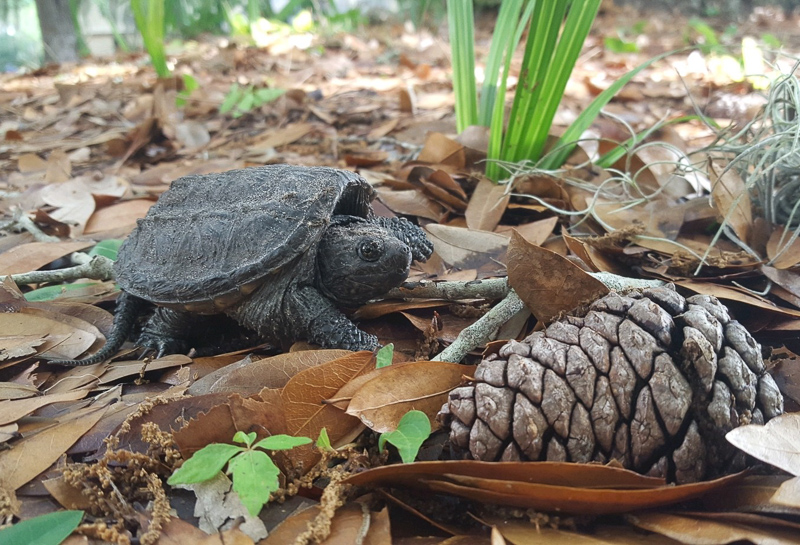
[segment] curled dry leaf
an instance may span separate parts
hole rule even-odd
[[[599,281],[559,254],[530,243],[513,231],[508,252],[508,269],[509,283],[539,321],[547,322],[563,311],[569,311],[586,302],[597,298],[608,293],[609,289]]]
[[[79,328],[58,319],[59,315],[55,313],[44,313],[36,314],[25,312],[36,309],[24,308],[19,312],[6,313],[0,314],[0,330],[3,336],[36,335],[45,336],[45,342],[36,347],[39,353],[47,353],[48,357],[63,359],[73,359],[91,347],[95,343],[97,336],[86,330],[94,327],[84,321],[86,328]]]
[[[640,528],[663,535],[690,545],[721,544],[740,542],[749,542],[759,545],[800,544],[797,527],[770,517],[754,517],[753,523],[747,525],[741,521],[715,520],[700,513],[664,513],[652,512],[625,516],[626,520]]]
[[[91,241],[79,241],[71,242],[65,241],[63,242],[34,242],[16,246],[0,254],[0,276],[24,273],[33,271],[73,252],[80,251],[94,245]]]
[[[726,434],[727,440],[738,448],[754,457],[784,470],[796,476],[800,476],[800,413],[783,414],[772,419],[765,425],[752,424],[735,428]]]
[[[787,231],[783,226],[778,226],[772,233],[769,238],[767,244],[767,256],[770,260],[769,264],[778,269],[788,269],[793,267],[800,263],[800,237],[792,241],[793,231]]]
[[[49,467],[75,443],[79,438],[96,424],[104,414],[107,407],[91,407],[70,413],[57,424],[13,444],[10,449],[0,452],[0,474],[3,480],[3,486],[14,491],[38,475]]]
[[[772,503],[778,504],[794,508],[800,510],[800,477],[794,477],[796,478],[789,479],[782,483],[771,499]]]
[[[430,240],[434,244],[435,252],[450,266],[462,268],[476,268],[494,258],[498,258],[506,249],[508,244],[508,237],[488,231],[478,231],[459,227],[435,224],[429,224],[424,228],[428,231]]]
[[[482,178],[476,187],[468,203],[465,214],[467,225],[470,229],[492,231],[497,227],[510,199],[508,184],[495,183],[486,178]]]
[[[393,431],[402,417],[410,410],[418,410],[424,412],[434,424],[436,415],[446,401],[449,392],[460,384],[464,375],[470,375],[476,367],[443,362],[420,361],[394,365],[377,370],[370,374],[373,378],[361,386],[354,394],[345,413],[359,418],[367,427],[378,433]]]
[[[587,514],[604,514],[621,513],[668,505],[698,497],[738,480],[743,474],[730,475],[716,480],[677,486],[668,485],[662,480],[615,467],[599,465],[551,462],[499,462],[449,461],[445,462],[419,462],[375,468],[347,478],[345,483],[360,486],[384,486],[409,487],[459,496],[478,501],[540,510]]]

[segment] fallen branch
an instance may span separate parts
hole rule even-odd
[[[525,305],[515,292],[511,289],[504,299],[474,323],[461,331],[455,341],[432,359],[435,361],[460,362],[468,352],[492,339],[502,325],[508,321],[516,314],[524,309]]]
[[[88,279],[106,281],[114,279],[113,265],[113,261],[103,256],[94,256],[88,261],[76,266],[61,269],[45,271],[36,271],[25,273],[11,275],[11,279],[18,285],[22,285],[44,283],[55,283],[71,281],[79,279]],[[1,282],[5,277],[0,277]]]
[[[500,299],[508,295],[510,290],[506,277],[480,280],[451,282],[446,281],[440,282],[425,281],[417,282],[408,282],[386,294],[385,298],[393,298],[414,299],[418,298],[431,299],[444,299],[450,301],[456,301],[466,299]]]

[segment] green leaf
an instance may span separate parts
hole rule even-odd
[[[381,434],[379,438],[379,448],[382,452],[387,441],[396,447],[404,463],[409,463],[414,461],[422,444],[429,436],[431,432],[431,427],[430,422],[427,416],[424,412],[416,410],[411,410],[402,417],[397,427],[394,431]]]
[[[583,133],[593,122],[605,106],[621,88],[631,80],[638,73],[655,62],[675,53],[675,51],[670,51],[657,56],[641,64],[618,79],[604,91],[599,94],[578,116],[562,135],[553,147],[554,151],[550,153],[540,161],[539,166],[544,169],[555,169],[561,167],[572,152],[576,144],[575,143]]]
[[[275,100],[287,92],[285,89],[267,88],[262,88],[255,91],[255,96],[257,100],[259,106],[271,102]]]
[[[170,485],[199,483],[211,479],[217,475],[231,458],[246,449],[239,446],[221,443],[212,443],[199,450],[180,467],[167,481]]]
[[[393,342],[379,349],[376,355],[376,369],[378,369],[392,365],[393,355],[393,351],[394,347]]]
[[[448,0],[447,5],[449,34],[450,38],[457,127],[457,131],[461,132],[468,126],[477,124],[478,120],[477,93],[476,88],[475,73],[474,34],[474,19],[472,2],[464,0]]]
[[[233,437],[233,441],[239,443],[245,444],[248,448],[252,445],[256,438],[257,434],[254,432],[246,433],[242,431],[237,431]]]
[[[604,45],[606,49],[615,53],[634,53],[639,51],[639,48],[635,42],[622,40],[622,38],[609,36],[604,38]]]
[[[233,83],[229,91],[219,109],[219,112],[222,114],[229,112],[239,101],[244,93],[237,83]]]
[[[0,530],[0,544],[6,545],[58,545],[64,541],[80,523],[84,515],[84,511],[58,511],[19,522],[10,527]]]
[[[114,261],[117,259],[118,251],[123,241],[122,239],[108,239],[98,242],[88,253],[88,255],[93,256],[99,255]]]
[[[329,436],[325,427],[320,430],[319,436],[316,442],[316,447],[322,450],[333,450],[330,440]]]
[[[312,439],[305,437],[295,437],[284,434],[279,434],[263,439],[254,445],[254,448],[261,448],[267,450],[288,450],[303,445],[311,443]]]
[[[184,86],[184,90],[189,93],[199,88],[199,84],[193,76],[189,74],[183,74],[182,77]]]
[[[252,87],[246,90],[242,98],[237,106],[237,112],[242,113],[248,112],[253,108],[254,104],[255,98]]]
[[[64,295],[70,291],[80,290],[97,283],[89,282],[87,283],[83,283],[63,284],[48,286],[34,290],[25,293],[24,296],[27,301],[34,302],[50,301],[58,298]]]
[[[245,507],[252,516],[257,516],[264,504],[269,500],[270,494],[279,488],[278,476],[280,471],[264,451],[247,451],[233,458],[229,465],[229,471],[232,475],[233,487]]]

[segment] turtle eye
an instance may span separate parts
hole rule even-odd
[[[366,261],[374,262],[379,259],[383,251],[382,244],[374,240],[367,240],[360,244],[357,251],[360,258]]]

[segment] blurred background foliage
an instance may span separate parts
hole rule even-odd
[[[189,40],[204,34],[235,36],[250,33],[255,26],[264,27],[264,22],[292,24],[299,17],[313,21],[312,28],[304,23],[304,30],[355,32],[360,24],[390,20],[409,24],[416,28],[424,27],[440,29],[446,24],[446,0],[158,0],[164,4],[164,29],[167,40]],[[142,47],[143,42],[134,22],[132,4],[138,0],[64,0],[68,3],[74,30],[64,30],[73,33],[78,55],[106,56]],[[10,71],[41,66],[44,62],[61,60],[42,43],[42,34],[37,16],[37,3],[40,11],[62,0],[1,0],[0,5],[0,70]],[[788,15],[800,7],[800,0],[674,0],[666,4],[660,0],[613,0],[618,5],[627,5],[643,9],[677,11],[688,16],[725,18],[730,27],[743,20],[758,6],[775,5]],[[496,14],[501,0],[475,0],[475,11]],[[617,48],[631,47],[623,36],[617,44]],[[706,28],[697,23],[689,32],[701,32]],[[715,35],[724,38],[724,28],[719,27]]]

